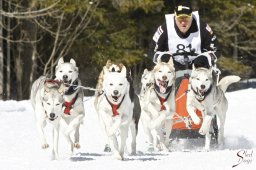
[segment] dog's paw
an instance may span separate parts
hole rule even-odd
[[[136,151],[132,151],[130,154],[131,156],[135,156],[136,155]]]
[[[74,143],[74,147],[77,149],[80,149],[81,145],[77,142],[78,143]]]
[[[42,149],[46,149],[49,148],[49,144],[45,143],[47,144],[43,144],[42,147]]]
[[[157,146],[158,150],[161,151],[165,152],[169,152],[169,150],[167,146],[166,147],[163,143],[158,145]]]
[[[200,135],[206,135],[207,131],[207,128],[203,126],[201,126],[201,127],[198,132],[199,132]]]
[[[59,160],[59,156],[56,154],[52,154],[51,159],[52,160]]]
[[[193,120],[194,124],[199,125],[201,121],[201,120],[196,114],[195,116],[191,116],[192,120]]]
[[[148,125],[149,129],[155,129],[156,128],[158,124],[156,120],[151,120],[153,121],[150,121]]]
[[[122,156],[118,153],[114,153],[112,156],[113,158],[119,160],[123,160],[124,159],[123,156]]]

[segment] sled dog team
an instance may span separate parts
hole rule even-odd
[[[175,114],[175,70],[172,58],[167,63],[159,61],[151,71],[145,69],[141,78],[141,90],[139,96],[135,93],[130,71],[122,64],[107,62],[99,76],[96,88],[94,106],[98,115],[99,121],[103,134],[103,139],[105,142],[105,152],[112,152],[114,159],[123,160],[129,129],[131,132],[132,137],[131,148],[131,154],[136,154],[136,138],[138,131],[138,126],[139,120],[142,122],[143,128],[148,138],[149,146],[149,151],[169,151],[169,139],[174,121],[172,119]],[[44,76],[42,76],[33,83],[31,90],[31,102],[35,112],[36,124],[42,148],[45,149],[49,147],[44,130],[46,123],[51,124],[53,128],[52,159],[59,159],[58,153],[59,133],[63,134],[69,143],[71,154],[74,152],[74,148],[80,148],[79,137],[79,129],[85,115],[83,99],[83,91],[79,77],[78,67],[73,59],[68,62],[64,62],[63,58],[60,58],[55,69],[55,79],[50,79]],[[209,150],[211,137],[210,133],[211,125],[211,120],[216,115],[218,119],[218,131],[219,129],[218,141],[219,147],[223,146],[224,140],[224,130],[225,118],[228,106],[227,100],[225,96],[225,92],[229,85],[240,80],[239,76],[227,76],[221,79],[217,85],[214,81],[212,74],[212,69],[198,68],[193,67],[191,75],[189,79],[189,87],[187,95],[187,103],[186,108],[193,122],[197,124],[203,123],[198,133],[205,135],[205,150]],[[195,111],[196,109],[200,110],[203,116],[202,123]]]

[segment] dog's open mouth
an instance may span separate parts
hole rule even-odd
[[[198,88],[197,90],[200,95],[203,96],[205,94],[206,90],[207,89],[202,89]]]
[[[157,79],[159,86],[160,91],[161,93],[165,93],[168,86],[169,81],[168,81]]]
[[[111,95],[113,101],[116,102],[117,102],[121,95],[117,96],[115,96]]]
[[[65,87],[69,87],[71,84],[71,80],[63,80]]]

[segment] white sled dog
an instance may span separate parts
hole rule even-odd
[[[227,76],[221,79],[218,85],[213,81],[212,73],[212,69],[200,68],[195,68],[193,67],[190,79],[189,90],[187,97],[187,110],[192,119],[195,124],[199,124],[201,120],[200,119],[195,112],[196,109],[198,109],[202,112],[203,120],[202,126],[199,130],[199,134],[205,135],[205,144],[204,148],[207,152],[210,148],[210,143],[211,137],[210,133],[211,121],[216,114],[218,122],[218,144],[221,148],[223,146],[224,138],[224,127],[226,114],[228,107],[228,102],[224,94],[229,85],[239,81],[241,77],[235,76]]]
[[[130,84],[127,79],[126,67],[124,65],[121,72],[111,72],[105,67],[103,68],[104,70],[103,84],[102,89],[104,92],[102,95],[98,96],[98,101],[96,104],[96,109],[100,118],[104,124],[104,128],[105,132],[109,139],[110,147],[113,153],[113,157],[122,161],[124,157],[124,150],[126,145],[126,141],[128,134],[128,130],[133,118],[133,112],[134,104],[131,99],[129,92],[130,88]],[[120,134],[120,144],[117,139],[117,138]]]
[[[44,76],[42,76],[36,80],[33,84],[31,90],[31,95],[30,97],[33,108],[35,112],[36,124],[40,139],[42,146],[43,150],[49,147],[49,145],[46,140],[46,137],[44,131],[44,127],[46,126],[46,122],[52,125],[53,129],[53,142],[52,155],[52,159],[59,159],[58,150],[59,128],[59,123],[63,112],[62,109],[63,99],[63,95],[65,90],[65,86],[56,81],[48,79]]]
[[[121,71],[124,66],[122,63],[114,63],[110,60],[107,60],[106,64],[105,65],[100,73],[96,86],[97,91],[95,93],[95,97],[94,106],[97,113],[98,113],[98,102],[99,102],[98,100],[103,93],[104,93],[103,89],[104,71],[104,70],[108,70],[110,72],[121,72]],[[104,152],[111,152],[111,150],[109,142],[109,138],[107,134],[105,132],[105,126],[103,121],[99,115],[99,113],[98,115],[99,121],[103,136],[105,143]]]
[[[55,69],[55,72],[56,80],[63,81],[67,89],[64,94],[63,99],[64,97],[64,105],[63,103],[64,108],[63,119],[65,121],[61,121],[61,130],[63,131],[64,135],[68,141],[71,146],[71,150],[72,154],[75,146],[75,148],[80,148],[80,144],[79,142],[80,136],[79,129],[85,115],[85,113],[83,101],[84,94],[81,88],[77,87],[81,85],[81,82],[78,76],[79,75],[78,68],[74,59],[71,59],[70,62],[64,62],[63,58],[60,58],[57,65]],[[73,134],[74,131],[74,138],[72,137],[71,139],[71,133]]]
[[[148,136],[150,145],[149,151],[157,150],[161,150],[168,151],[169,143],[169,138],[173,122],[172,118],[175,111],[175,70],[172,57],[168,63],[158,61],[158,62],[152,71],[154,84],[146,91],[145,96],[141,98],[142,112],[141,119],[145,132]],[[164,136],[164,132],[167,134]]]
[[[108,135],[107,134],[105,129],[105,125],[101,117],[98,112],[98,100],[104,92],[103,87],[103,83],[105,72],[121,72],[122,68],[126,69],[126,67],[121,63],[112,62],[111,60],[108,60],[106,64],[100,74],[98,80],[96,87],[98,90],[95,94],[95,100],[94,105],[96,110],[98,114],[99,121],[102,131],[105,143],[104,153],[105,152],[111,152],[110,144]],[[128,81],[130,86],[129,90],[129,94],[132,102],[134,103],[133,112],[132,123],[131,121],[130,128],[132,137],[131,146],[131,152],[129,152],[133,155],[136,154],[136,138],[138,131],[138,126],[141,113],[141,108],[139,98],[137,94],[135,94],[134,90],[131,76],[130,72],[126,71],[126,77]]]

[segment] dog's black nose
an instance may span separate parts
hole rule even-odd
[[[50,113],[50,118],[54,118],[55,117],[55,113]]]
[[[205,89],[205,85],[201,85],[201,89]]]
[[[63,75],[63,78],[64,80],[69,78],[68,77],[67,75]]]
[[[164,80],[167,80],[167,76],[162,76],[163,81]]]
[[[120,93],[116,90],[115,89],[113,93],[115,94],[113,95],[118,95]]]

